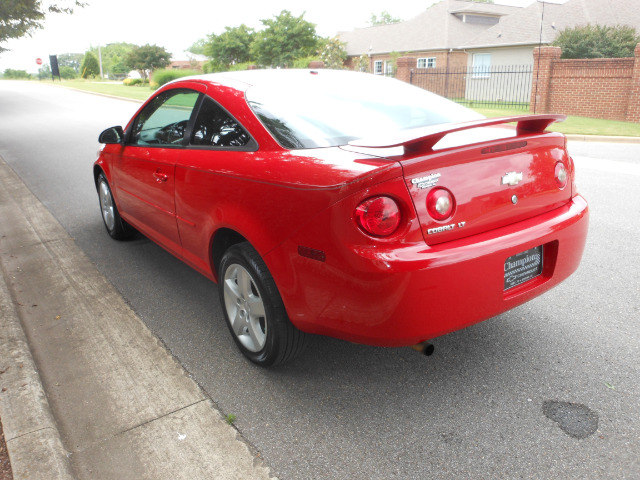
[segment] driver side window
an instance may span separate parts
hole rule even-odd
[[[130,143],[134,145],[150,145],[154,146],[179,145],[183,142],[185,131],[195,105],[199,96],[198,92],[183,89],[167,91],[154,98],[150,104],[143,109],[134,122]]]

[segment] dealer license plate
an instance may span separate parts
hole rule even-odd
[[[542,273],[543,259],[543,247],[539,246],[509,257],[505,262],[504,267],[504,291],[512,288],[540,275]]]

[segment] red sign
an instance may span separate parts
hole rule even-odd
[[[37,58],[36,61],[36,62],[38,65],[42,65],[43,62],[41,58]]]

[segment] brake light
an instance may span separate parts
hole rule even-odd
[[[563,162],[557,162],[555,166],[555,178],[557,186],[561,189],[564,189],[567,184],[568,176],[567,169]]]
[[[430,191],[427,197],[426,204],[427,202],[427,210],[430,216],[436,220],[442,221],[451,217],[455,207],[455,201],[453,195],[447,190],[443,188],[435,188]]]
[[[358,225],[367,233],[374,236],[383,237],[389,236],[395,232],[400,224],[401,216],[399,205],[391,198],[386,196],[371,197],[359,204],[355,211],[355,215]]]

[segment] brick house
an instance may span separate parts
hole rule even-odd
[[[394,66],[394,58],[401,54],[416,57],[416,68],[460,67],[467,65],[467,53],[458,47],[463,44],[470,42],[472,38],[500,22],[501,18],[512,14],[522,8],[459,0],[444,0],[429,7],[426,11],[414,18],[400,23],[363,28],[337,34],[341,41],[345,43],[348,57],[346,65],[351,68],[356,68],[360,57],[365,55],[368,65],[367,70],[376,74],[390,74]]]
[[[454,68],[464,66],[479,68],[487,68],[497,65],[533,65],[533,48],[550,44],[562,29],[589,24],[614,26],[627,25],[634,27],[640,33],[640,6],[638,0],[571,0],[552,3],[533,0],[528,7],[516,7],[459,0],[441,0],[413,19],[395,24],[369,27],[338,34],[341,41],[345,43],[348,56],[346,64],[349,68],[357,68],[359,58],[364,55],[368,61],[368,71],[378,74],[391,73],[396,56],[416,57],[415,69],[434,68]]]
[[[502,18],[499,23],[471,38],[458,46],[468,52],[468,67],[482,64],[496,65],[533,64],[533,50],[540,45],[549,45],[554,41],[559,32],[565,29],[588,24],[606,26],[624,25],[634,27],[640,34],[640,2],[636,0],[569,0],[563,3],[553,3],[537,1]]]

